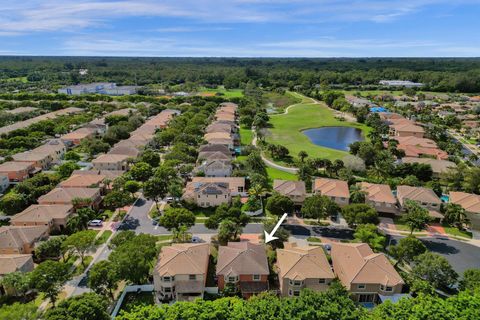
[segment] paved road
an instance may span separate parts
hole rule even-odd
[[[171,234],[171,232],[160,226],[154,224],[152,220],[148,217],[148,213],[154,205],[154,202],[146,199],[140,198],[125,219],[124,223],[120,227],[121,230],[133,230],[138,234],[143,233],[155,235],[162,235]],[[218,231],[206,228],[204,224],[196,223],[189,231],[193,234],[214,234]],[[258,223],[247,224],[242,233],[263,233],[263,225]]]
[[[473,268],[480,268],[480,248],[465,242],[438,237],[432,237],[428,238],[420,238],[420,239],[430,251],[444,256],[449,262],[457,273],[462,274],[466,269]],[[393,236],[392,239],[391,244],[395,244],[401,236]]]

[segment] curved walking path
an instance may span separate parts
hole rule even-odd
[[[276,116],[287,115],[291,108],[302,105],[307,104],[320,104],[320,102],[312,98],[293,92],[291,94],[303,100],[299,103],[296,103],[289,106],[285,109],[283,113],[272,115],[270,116]],[[287,173],[296,174],[299,169],[295,167],[288,167],[280,165],[270,160],[264,156],[262,151],[261,155],[263,162],[269,167],[274,168]],[[252,128],[253,137],[252,144],[253,146],[257,146],[257,137],[254,128]]]

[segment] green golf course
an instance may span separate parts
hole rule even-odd
[[[370,130],[370,128],[363,124],[338,120],[334,116],[334,112],[323,103],[315,103],[315,100],[298,95],[303,98],[301,103],[289,107],[286,114],[271,115],[270,120],[271,128],[269,128],[269,133],[266,138],[267,143],[282,145],[288,148],[291,156],[296,157],[301,150],[306,151],[311,158],[326,158],[331,160],[344,158],[347,152],[324,147],[313,144],[306,135],[301,132],[303,130],[331,126],[345,126],[357,128],[361,130],[365,138]]]

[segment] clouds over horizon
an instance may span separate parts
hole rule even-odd
[[[456,28],[468,23],[462,16],[479,12],[480,0],[458,0],[454,2],[443,0],[354,0],[231,0],[225,1],[203,0],[136,0],[26,0],[26,1],[4,4],[0,13],[0,40],[3,44],[0,53],[64,55],[130,55],[211,56],[422,56],[440,55],[480,56],[478,36],[479,23],[455,37]],[[451,31],[445,27],[445,23],[452,23]]]

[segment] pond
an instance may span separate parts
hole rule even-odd
[[[364,140],[361,130],[356,128],[350,127],[324,127],[320,128],[309,129],[302,131],[310,140],[314,144],[325,147],[343,151],[348,151],[351,143]]]

